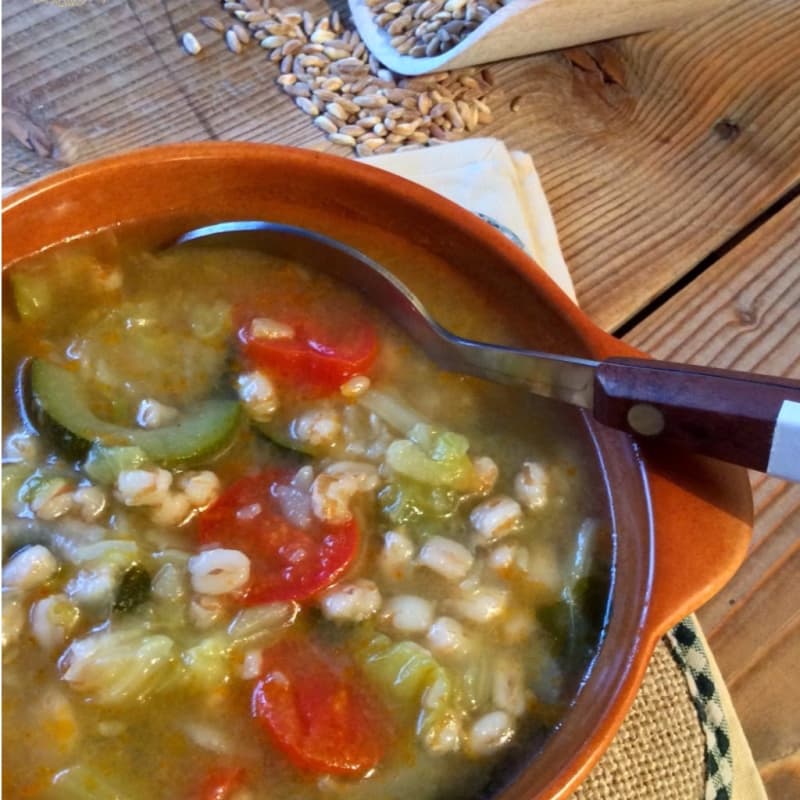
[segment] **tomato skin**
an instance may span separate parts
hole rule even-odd
[[[350,377],[367,373],[377,357],[378,345],[377,336],[373,327],[368,321],[360,320],[325,324],[325,321],[283,314],[278,316],[280,321],[291,326],[295,334],[293,338],[285,339],[253,338],[249,332],[251,319],[246,319],[239,329],[239,340],[247,360],[286,382],[325,393],[336,391]]]
[[[264,675],[254,688],[252,699],[252,713],[272,742],[294,766],[306,771],[344,775],[361,775],[375,768],[381,761],[391,735],[388,713],[368,687],[357,668],[347,659],[305,639],[283,639],[263,653]]]
[[[243,767],[220,767],[210,770],[197,788],[190,796],[191,800],[230,800],[234,792],[244,786],[246,775]]]
[[[240,550],[250,558],[250,583],[241,596],[242,602],[249,605],[280,601],[306,600],[338,579],[357,556],[361,534],[354,520],[334,525],[313,519],[307,529],[300,529],[289,522],[283,515],[272,489],[277,485],[288,484],[292,476],[290,472],[272,469],[242,478],[227,489],[198,519],[198,540],[205,546],[216,545]]]

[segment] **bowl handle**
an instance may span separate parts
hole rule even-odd
[[[655,553],[651,601],[646,624],[647,631],[655,640],[717,593],[735,573],[746,557],[752,535],[753,505],[747,471],[742,468],[674,448],[667,443],[640,442],[640,451],[647,471],[653,520]],[[649,358],[646,354],[607,334],[599,342],[606,358],[622,357]]]
[[[649,482],[653,517],[655,550],[653,584],[647,627],[653,635],[660,636],[688,614],[696,610],[720,590],[736,572],[746,557],[751,539],[753,513],[752,496],[746,470],[713,460],[649,447],[642,449]]]

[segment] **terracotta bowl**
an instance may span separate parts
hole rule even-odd
[[[392,252],[399,261],[413,262],[478,286],[487,303],[500,310],[531,347],[594,357],[632,354],[632,349],[598,329],[521,250],[479,218],[423,188],[363,164],[305,150],[246,144],[190,144],[161,147],[119,156],[64,171],[20,191],[6,202],[3,214],[3,266],[57,242],[121,223],[154,221],[167,240],[190,226],[227,219],[262,218],[304,225],[345,240],[378,257]],[[581,781],[611,741],[632,702],[656,642],[675,623],[714,594],[739,567],[749,543],[752,512],[750,490],[744,471],[706,460],[661,451],[641,452],[626,435],[586,425],[591,430],[605,474],[613,518],[615,563],[610,615],[605,640],[588,678],[559,729],[527,763],[505,775],[496,795],[498,800],[566,797]],[[448,299],[416,288],[411,274],[403,276],[447,325]]]

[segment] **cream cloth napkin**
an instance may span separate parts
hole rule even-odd
[[[524,152],[509,151],[501,141],[493,138],[475,138],[428,148],[368,158],[364,162],[413,180],[508,230],[518,238],[526,250],[572,300],[577,302],[573,284],[560,248],[555,224],[541,183],[530,156]],[[712,699],[703,705],[702,729],[706,748],[706,760],[718,761],[720,767],[713,776],[706,769],[706,763],[697,763],[697,770],[705,772],[705,800],[766,800],[765,790],[724,682],[696,619],[693,615],[686,624],[698,634],[698,642],[683,656],[682,673],[687,684],[686,703],[698,702],[697,674],[710,675],[716,691]],[[643,781],[635,796],[641,800],[660,800],[662,793],[649,791]],[[716,731],[723,731],[730,743],[730,751],[721,757]],[[663,725],[670,725],[670,715],[662,709],[652,709],[663,716]],[[653,759],[670,754],[653,752]],[[673,649],[673,654],[679,662],[682,658]],[[628,800],[618,794],[614,800]]]

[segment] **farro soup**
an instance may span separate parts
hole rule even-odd
[[[557,726],[582,682],[601,640],[610,582],[611,539],[601,470],[577,415],[515,391],[439,371],[359,295],[310,269],[252,252],[214,248],[149,252],[134,234],[105,233],[47,251],[9,269],[4,279],[3,656],[4,790],[8,798],[245,800],[249,798],[475,798],[493,793]],[[454,286],[452,302],[474,310]]]

